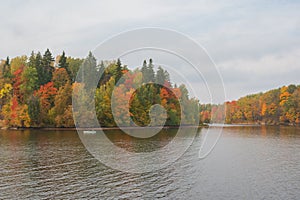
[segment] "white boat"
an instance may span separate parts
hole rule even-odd
[[[96,131],[94,130],[87,130],[82,132],[85,134],[96,134]]]

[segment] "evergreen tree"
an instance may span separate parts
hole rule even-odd
[[[149,82],[154,82],[155,78],[154,67],[151,57],[149,60],[149,64],[147,70],[148,70],[147,74],[148,72],[148,78]]]
[[[146,81],[147,67],[147,62],[145,59],[143,62],[143,67],[142,65],[141,71],[143,75],[143,83],[147,82]]]
[[[71,74],[71,72],[69,68],[69,63],[67,61],[67,56],[66,58],[65,53],[64,50],[59,60],[58,67],[60,68],[64,68],[68,74],[69,78]]]
[[[2,73],[4,78],[12,78],[10,63],[10,61],[9,57],[7,57],[2,70],[3,70]]]
[[[40,75],[40,79],[39,81],[41,85],[43,85],[51,81],[52,77],[52,74],[54,70],[54,67],[52,65],[53,60],[54,62],[54,58],[53,58],[51,53],[49,49],[47,49],[44,54],[42,60],[41,70],[40,71],[43,73]],[[39,72],[39,70],[37,71]]]
[[[150,58],[148,66],[146,60],[144,60],[143,65],[141,71],[143,75],[143,82],[145,83],[154,82],[155,79],[154,68],[152,61],[152,58],[151,60]]]
[[[30,57],[29,56],[28,66],[36,68],[36,56],[34,52],[35,51],[32,51]]]
[[[10,65],[10,60],[8,55],[6,59],[5,65]]]
[[[90,51],[89,54],[85,60],[83,61],[81,70],[79,72],[78,82],[83,82],[85,85],[86,89],[92,89],[92,87],[96,86],[98,82],[99,77],[99,73],[97,71],[97,63],[96,59],[92,53]]]
[[[166,75],[165,71],[162,69],[163,68],[159,66],[158,69],[155,79],[156,79],[156,83],[162,85],[164,84],[167,78]]]
[[[116,81],[117,83],[122,76],[122,65],[120,59],[118,59],[116,65],[117,65],[116,70]]]
[[[98,72],[100,76],[101,76],[99,81],[97,85],[97,89],[98,88],[105,83],[104,77],[106,76],[105,70],[105,66],[103,61],[101,61],[97,69]]]
[[[52,74],[54,70],[54,66],[53,68],[52,63],[54,60],[51,53],[48,48],[42,58],[40,52],[37,53],[33,62],[33,54],[31,57],[31,61],[30,61],[32,64],[35,63],[34,66],[36,68],[38,75],[38,81],[39,85],[43,85],[49,82],[52,78]]]
[[[40,52],[38,52],[35,57],[35,65],[34,65],[38,74],[38,84],[41,85],[42,85],[43,73],[42,60],[42,56]]]

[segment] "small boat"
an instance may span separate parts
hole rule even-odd
[[[85,134],[96,134],[96,131],[94,130],[87,130],[82,132]]]

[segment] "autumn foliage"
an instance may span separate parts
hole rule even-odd
[[[221,106],[226,106],[226,114],[225,123],[260,124],[289,124],[293,125],[300,124],[300,86],[293,85],[289,85],[263,93],[256,94],[243,97],[236,101],[225,102],[224,104],[220,105],[201,105],[200,110],[201,120],[204,122],[209,123],[212,115],[220,114],[222,113],[217,113],[215,109]]]
[[[8,58],[0,64],[0,94],[1,112],[0,119],[3,125],[9,127],[74,127],[73,115],[80,115],[81,121],[89,121],[92,114],[92,109],[95,109],[99,123],[103,126],[152,126],[161,125],[198,124],[197,117],[199,115],[198,108],[198,101],[194,99],[189,99],[187,90],[184,85],[178,87],[171,84],[168,72],[159,67],[156,72],[151,58],[148,63],[144,61],[141,67],[133,71],[128,69],[120,60],[107,62],[101,62],[98,64],[94,56],[90,53],[85,60],[66,57],[64,52],[55,61],[49,49],[47,49],[44,54],[32,52],[29,58],[26,56],[17,57],[10,60]],[[72,95],[76,96],[89,105],[91,109],[83,113],[72,113]],[[88,88],[95,83],[92,81],[84,82],[87,80],[95,80],[99,74],[101,76],[96,89],[94,91],[95,101],[94,105],[87,101],[86,96],[91,95]],[[85,71],[78,71],[80,65],[84,67]]]
[[[245,96],[235,101],[226,102],[220,105],[208,104],[200,104],[197,99],[189,97],[188,91],[185,85],[178,86],[170,81],[169,73],[159,66],[156,71],[152,59],[143,62],[142,66],[134,70],[128,69],[126,65],[122,65],[121,61],[103,61],[98,63],[95,57],[90,53],[85,60],[77,58],[67,57],[63,54],[54,59],[48,48],[44,54],[32,52],[31,57],[23,56],[4,60],[0,62],[0,116],[1,126],[12,127],[74,127],[73,115],[79,116],[81,121],[89,121],[94,108],[99,123],[103,126],[109,127],[116,126],[147,126],[166,125],[170,126],[185,125],[197,125],[201,123],[248,123],[281,124],[300,124],[300,86],[292,85],[286,86],[263,93]],[[83,113],[73,113],[72,106],[72,94],[83,101],[91,108]],[[87,101],[90,94],[94,97],[94,102]],[[93,84],[97,85],[94,90],[88,90]],[[86,80],[96,80],[100,78],[98,82],[86,82]],[[86,71],[78,71],[81,65]]]
[[[74,126],[71,106],[72,84],[71,79],[74,79],[74,75],[73,71],[80,66],[81,60],[62,57],[64,61],[69,60],[73,65],[64,65],[64,67],[68,66],[70,74],[67,73],[65,68],[59,66],[60,61],[55,65],[51,52],[47,49],[44,55],[32,53],[30,57],[23,56],[14,58],[10,61],[8,57],[5,62],[0,63],[0,105],[1,113],[0,118],[2,126],[13,127],[39,127],[44,126],[49,127],[53,126],[66,127],[70,127]]]

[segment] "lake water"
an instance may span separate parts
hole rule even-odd
[[[157,171],[139,174],[133,174],[115,170],[103,165],[88,152],[81,142],[76,131],[43,131],[35,130],[27,131],[0,130],[0,199],[75,199],[84,198],[107,199],[153,199],[157,198],[168,199],[300,199],[300,127],[252,127],[224,127],[222,136],[213,152],[203,160],[198,160],[198,153],[201,141],[201,132],[197,135],[189,149],[178,160],[167,167]],[[113,140],[117,140],[120,147],[127,148],[138,143],[132,141],[117,131],[110,131],[107,135]],[[139,142],[138,151],[151,151],[163,144],[157,145],[162,138],[153,138],[148,142]]]

